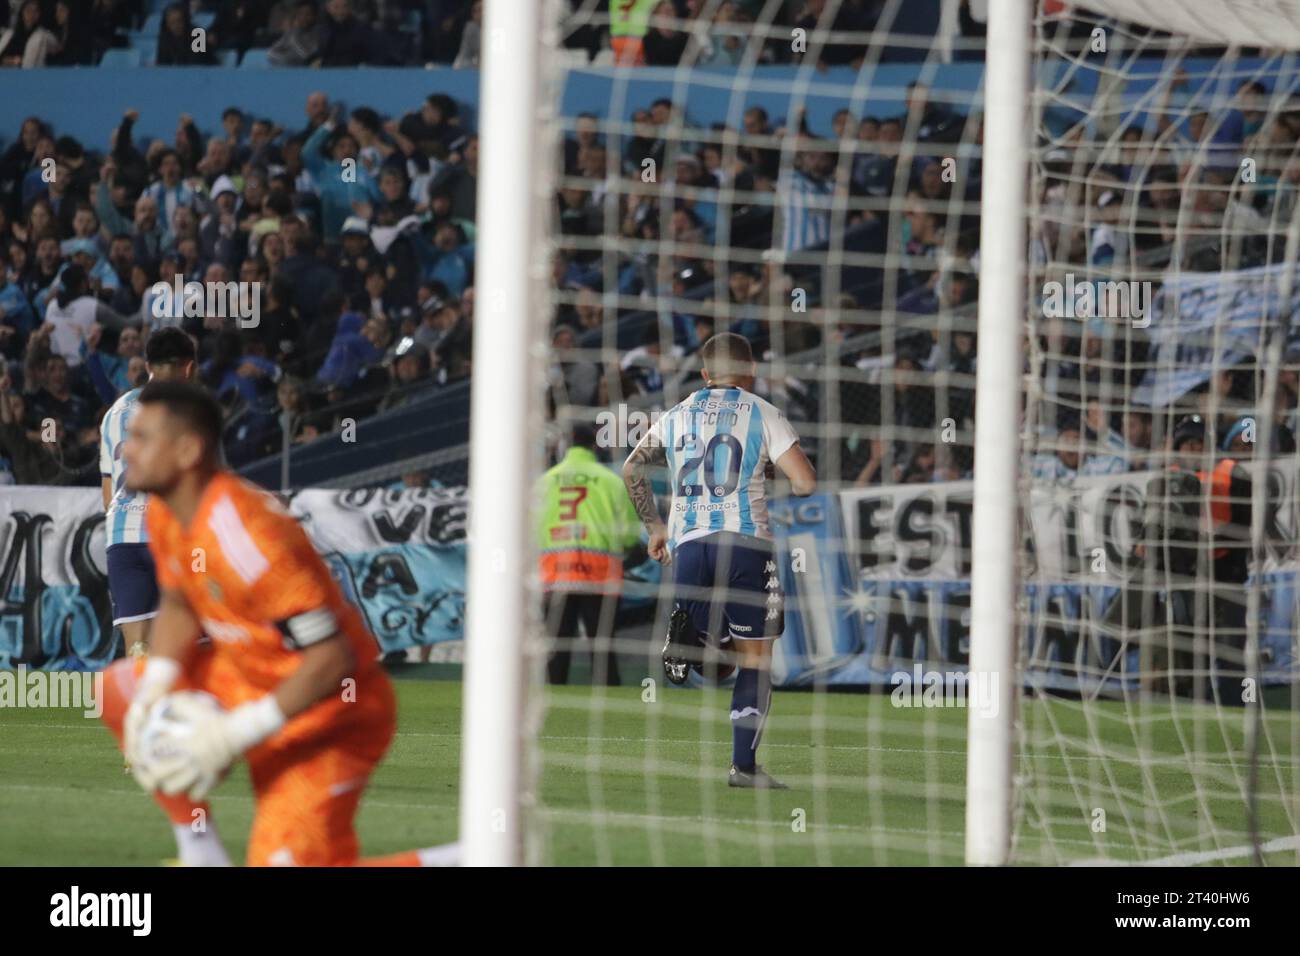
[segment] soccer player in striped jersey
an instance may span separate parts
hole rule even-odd
[[[149,496],[128,487],[123,449],[141,388],[137,387],[122,393],[109,409],[101,424],[100,465],[104,506],[108,582],[113,611],[113,624],[121,629],[128,656],[123,666],[137,670],[148,647],[150,622],[158,615],[160,595],[144,522]],[[206,827],[193,828],[195,808],[207,810],[206,805],[179,799],[164,807],[170,818],[181,864],[199,866],[229,866],[230,861],[213,820],[208,819]],[[197,354],[193,339],[179,328],[167,327],[152,331],[145,346],[146,367],[151,381],[189,381],[196,375]],[[117,682],[109,683],[110,694],[117,689]]]
[[[762,728],[771,705],[771,646],[783,628],[781,597],[767,509],[765,481],[772,463],[790,481],[793,494],[806,497],[816,490],[816,473],[799,445],[795,431],[777,408],[752,392],[756,369],[748,340],[736,334],[724,333],[713,336],[701,348],[703,387],[660,417],[626,460],[623,478],[639,516],[651,534],[647,552],[662,564],[672,563],[675,601],[663,654],[665,672],[672,683],[685,683],[691,666],[698,666],[701,647],[735,647],[739,665],[730,708],[734,751],[728,784],[748,788],[784,788],[755,762]],[[648,472],[655,466],[667,466],[672,494],[668,524],[659,516]]]
[[[100,464],[107,552],[107,572],[113,609],[113,624],[121,629],[128,652],[141,652],[147,645],[149,621],[158,613],[158,594],[154,565],[149,552],[144,525],[147,496],[126,488],[126,472],[122,449],[140,390],[138,386],[125,392],[110,407],[101,424]],[[150,335],[145,350],[146,365],[151,381],[191,380],[196,371],[196,348],[190,336],[176,328],[163,328]]]

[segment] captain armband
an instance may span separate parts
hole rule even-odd
[[[282,635],[284,646],[289,649],[300,650],[311,646],[331,637],[338,632],[338,623],[332,611],[324,606],[294,616],[276,624]]]

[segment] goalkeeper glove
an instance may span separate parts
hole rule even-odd
[[[170,658],[150,657],[147,661],[141,678],[137,685],[124,719],[123,752],[134,777],[145,790],[155,790],[156,781],[144,768],[145,761],[141,760],[137,749],[149,712],[156,702],[169,692],[179,676],[181,668],[178,662]]]
[[[231,764],[244,752],[280,730],[286,720],[273,695],[269,694],[259,700],[245,704],[230,712],[197,714],[192,733],[184,742],[185,758],[158,771],[157,787],[165,796],[185,792],[195,801],[201,800],[215,787]]]

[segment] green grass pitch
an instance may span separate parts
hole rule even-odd
[[[887,695],[778,692],[759,759],[792,788],[781,792],[737,791],[725,786],[730,752],[726,691],[659,689],[653,703],[636,684],[612,690],[575,686],[548,689],[540,755],[540,797],[529,812],[529,855],[533,862],[558,864],[781,865],[960,865],[964,840],[965,709],[895,709]],[[1140,719],[1127,719],[1123,703],[1026,702],[1015,856],[1019,862],[1156,859],[1179,853],[1204,853],[1209,863],[1250,863],[1243,783],[1246,775],[1241,713],[1216,718],[1205,708],[1147,709]],[[172,838],[163,816],[127,773],[107,730],[75,709],[0,709],[0,865],[154,865],[175,854]],[[357,824],[364,854],[375,855],[454,840],[457,827],[460,683],[407,677],[398,679],[400,732],[364,799]],[[1291,712],[1270,710],[1259,776],[1260,832],[1277,842],[1266,862],[1295,864],[1296,769]],[[245,770],[239,767],[212,797],[213,813],[232,858],[242,861],[253,804]]]

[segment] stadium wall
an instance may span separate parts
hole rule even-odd
[[[332,69],[196,68],[159,67],[150,69],[80,68],[5,71],[5,113],[0,118],[0,147],[12,140],[23,117],[35,114],[54,124],[59,133],[75,136],[92,149],[102,149],[125,110],[140,110],[139,136],[173,141],[177,117],[190,112],[202,130],[220,129],[220,112],[231,104],[258,113],[293,131],[305,126],[303,108],[307,95],[320,89],[347,107],[369,105],[389,114],[410,111],[430,92],[444,92],[461,104],[463,124],[477,130],[479,76],[476,70],[385,68]],[[876,65],[863,80],[855,69],[769,66],[755,68],[741,84],[735,68],[580,68],[568,72],[560,110],[569,118],[583,111],[624,117],[664,96],[685,107],[688,122],[699,126],[722,123],[737,127],[745,107],[761,105],[778,126],[804,107],[813,133],[829,136],[834,111],[850,105],[856,115],[888,116],[902,114],[907,84],[918,80],[929,86],[934,96],[967,110],[982,84],[983,64],[958,62],[949,64],[885,63]],[[1134,71],[1125,94],[1138,96],[1159,79],[1159,59]],[[1071,75],[1072,90],[1084,101],[1096,86],[1099,74],[1080,64]],[[1190,58],[1181,65],[1193,77],[1201,76],[1208,61]],[[1058,104],[1064,122],[1080,115]],[[1242,59],[1242,70],[1254,70],[1261,60]],[[1185,99],[1203,95],[1201,90],[1187,90]]]
[[[112,130],[127,109],[140,110],[139,136],[173,141],[178,116],[188,112],[203,130],[219,129],[222,109],[232,105],[255,111],[292,131],[305,126],[304,105],[307,95],[320,89],[347,107],[369,105],[386,112],[409,112],[430,92],[445,92],[461,105],[464,126],[477,129],[478,72],[473,70],[367,68],[344,70],[161,67],[147,70],[114,68],[21,70],[5,72],[5,115],[0,121],[0,135],[11,140],[25,116],[35,114],[52,123],[60,134],[74,135],[90,148],[105,149]],[[858,74],[848,67],[818,71],[787,67],[757,68],[747,89],[737,84],[735,70],[704,67],[681,73],[670,68],[572,70],[568,75],[561,109],[566,116],[588,110],[602,116],[612,112],[626,116],[663,96],[685,104],[689,121],[701,125],[723,122],[738,126],[741,110],[752,105],[764,106],[775,124],[805,104],[809,122],[816,133],[829,134],[833,113],[848,104]],[[869,85],[870,95],[855,107],[860,113],[885,115],[901,113],[906,85],[922,76],[932,88],[970,95],[979,85],[983,69],[978,64],[952,64],[924,70],[920,64],[885,64],[878,67]],[[805,99],[799,92],[811,83],[823,92]]]
[[[467,445],[469,438],[469,386],[466,381],[452,384],[411,401],[389,412],[372,416],[357,423],[358,441],[345,441],[335,432],[291,448],[289,482],[293,488],[348,484],[349,477],[384,466],[394,466],[396,478],[404,462],[409,467],[425,466],[416,460],[422,456],[440,459]],[[244,466],[240,471],[243,476],[267,488],[279,489],[282,476],[282,453],[277,453]],[[463,483],[467,478],[466,462],[461,458],[459,466],[441,470],[440,479],[450,483]]]

